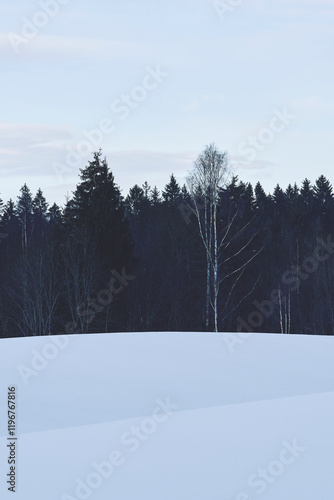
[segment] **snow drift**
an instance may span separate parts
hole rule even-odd
[[[20,500],[113,500],[249,500],[259,498],[271,500],[332,500],[334,445],[334,337],[248,334],[166,333],[122,334],[46,337],[2,340],[0,358],[1,391],[0,433],[1,499],[13,498],[10,488],[10,444],[15,450],[15,499]],[[14,388],[16,396],[15,419],[15,444],[8,432],[8,388]]]

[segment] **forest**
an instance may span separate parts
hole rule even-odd
[[[181,187],[172,173],[162,192],[145,182],[142,186],[135,184],[124,197],[101,150],[95,152],[85,168],[81,169],[78,183],[73,194],[62,207],[48,204],[40,188],[34,196],[25,183],[16,201],[0,202],[0,268],[1,276],[0,299],[0,333],[3,338],[57,334],[159,331],[179,331],[295,333],[330,335],[334,333],[334,196],[330,181],[322,175],[313,183],[306,178],[299,187],[293,182],[286,187],[276,186],[272,194],[266,193],[259,181],[254,186],[241,180],[229,170],[227,154],[210,145],[200,154],[186,183]]]

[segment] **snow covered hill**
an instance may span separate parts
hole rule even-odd
[[[332,500],[334,481],[334,338],[320,336],[207,334],[203,333],[114,334],[16,339],[2,339],[0,346],[0,473],[0,498],[22,500],[251,500],[259,498],[266,500]],[[9,437],[8,424],[8,400],[15,403],[15,433]],[[11,466],[8,459],[16,460]]]

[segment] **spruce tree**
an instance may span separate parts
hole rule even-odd
[[[255,186],[255,197],[256,207],[260,210],[264,209],[267,203],[267,195],[266,195],[262,186],[260,182],[258,181]]]
[[[125,217],[123,200],[119,188],[115,183],[113,174],[109,169],[106,158],[102,158],[102,151],[94,152],[93,159],[86,168],[80,170],[80,182],[77,186],[73,198],[67,204],[65,211],[67,226],[73,232],[78,232],[82,235],[84,244],[93,243],[97,248],[102,258],[116,266],[125,265],[132,252],[132,245],[128,222]]]
[[[165,187],[164,191],[162,192],[162,196],[165,202],[166,203],[171,206],[175,206],[178,202],[179,201],[181,192],[180,187],[176,180],[176,179],[173,174],[170,177],[170,181]]]
[[[316,181],[316,184],[314,188],[315,198],[317,207],[321,210],[328,208],[333,202],[333,189],[331,184],[325,176],[321,175]]]

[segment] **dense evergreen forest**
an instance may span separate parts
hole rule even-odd
[[[334,334],[334,198],[331,183],[322,175],[313,184],[305,178],[301,186],[291,185],[283,189],[278,184],[272,194],[266,194],[259,181],[254,187],[232,175],[226,177],[227,181],[214,186],[212,178],[207,186],[194,175],[191,183],[180,187],[172,174],[162,193],[145,183],[142,187],[135,185],[124,198],[100,150],[81,172],[76,190],[63,207],[48,204],[40,189],[34,196],[25,184],[21,189],[17,201],[1,202],[0,255],[1,286],[0,291],[1,337],[7,337],[75,333],[142,331],[252,331],[289,333]],[[203,154],[197,166],[208,157]]]

